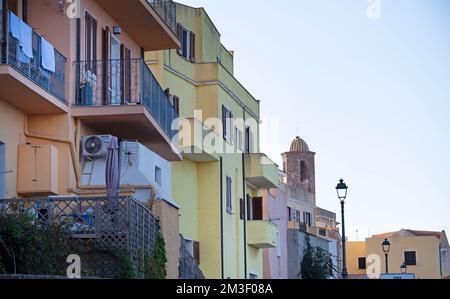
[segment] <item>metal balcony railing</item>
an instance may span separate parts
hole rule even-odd
[[[118,60],[110,60],[88,61],[76,62],[74,69],[79,69],[78,88],[78,93],[76,106],[120,106],[143,105],[155,119],[166,134],[172,140],[178,130],[172,130],[172,125],[178,118],[178,114],[170,101],[168,96],[164,91],[143,59],[132,59],[124,60],[120,59]]]
[[[17,215],[25,213],[34,219],[35,225],[58,225],[70,236],[80,242],[87,242],[87,245],[94,243],[97,248],[104,249],[124,250],[128,252],[134,270],[142,268],[143,256],[152,256],[154,252],[154,246],[159,229],[159,223],[157,217],[144,205],[131,197],[121,197],[116,200],[112,201],[105,197],[92,198],[72,197],[50,197],[48,198],[4,199],[0,199],[0,215]],[[104,273],[108,273],[108,269],[104,269]]]
[[[54,48],[55,60],[55,72],[45,70],[42,66],[41,36],[33,31],[32,34],[32,42],[33,58],[25,57],[21,52],[19,44],[19,40],[14,37],[11,33],[10,24],[10,17],[13,13],[9,11],[0,11],[0,39],[1,43],[0,60],[0,64],[8,64],[45,90],[55,96],[63,103],[67,104],[66,97],[66,65],[67,59],[58,51]]]
[[[147,0],[147,1],[150,5],[158,14],[170,28],[175,34],[176,32],[176,26],[177,22],[176,13],[176,3],[175,3],[171,0]]]

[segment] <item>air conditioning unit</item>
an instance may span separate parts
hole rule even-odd
[[[93,159],[105,157],[107,153],[108,148],[111,143],[113,136],[109,135],[97,135],[95,136],[87,136],[83,137],[81,142],[82,144],[82,156],[85,158],[91,158]]]

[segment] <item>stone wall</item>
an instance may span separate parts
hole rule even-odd
[[[205,279],[204,275],[203,274],[199,268],[194,258],[191,254],[187,249],[186,245],[186,241],[182,236],[181,238],[180,254],[179,273],[179,279]]]
[[[287,242],[288,250],[288,279],[301,279],[301,264],[303,259],[304,253],[306,246],[306,239],[305,239],[308,234],[294,229],[289,229],[288,232]],[[329,252],[329,241],[325,239],[313,235],[309,235],[312,247],[319,247],[328,252]]]

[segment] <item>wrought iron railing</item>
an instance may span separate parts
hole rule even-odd
[[[110,60],[88,61],[76,62],[74,68],[79,70],[77,106],[120,106],[141,105],[145,106],[161,127],[169,138],[173,139],[178,130],[172,130],[172,124],[178,119],[178,115],[172,103],[170,103],[168,95],[164,91],[143,59],[132,59],[124,60],[120,59],[118,60]]]
[[[177,21],[176,16],[176,3],[171,0],[147,0],[147,1],[150,5],[158,14],[170,28],[175,34],[176,32],[176,25]]]
[[[62,102],[67,104],[66,97],[66,75],[67,71],[66,66],[67,59],[58,51],[54,48],[55,60],[55,72],[48,71],[42,67],[42,60],[41,37],[36,32],[32,31],[32,46],[33,58],[29,58],[22,54],[20,49],[19,42],[11,33],[10,24],[10,11],[0,11],[0,38],[1,42],[0,61],[1,64],[7,64],[13,67],[25,76],[56,97]]]
[[[26,199],[0,199],[0,214],[5,215],[26,213],[35,219],[35,225],[59,225],[69,235],[81,242],[92,241],[99,248],[107,249],[124,250],[128,251],[134,270],[142,269],[143,256],[152,256],[154,252],[154,246],[159,228],[158,219],[147,207],[131,197],[122,197],[115,201],[111,201],[104,197],[95,198],[73,197],[48,197],[50,198]]]

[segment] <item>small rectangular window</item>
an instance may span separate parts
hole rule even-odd
[[[162,172],[161,168],[160,168],[157,166],[155,166],[155,182],[160,186],[162,186]]]
[[[320,230],[319,228],[319,235],[322,236],[326,237],[327,235],[326,229],[321,228]]]
[[[288,221],[292,221],[292,211],[290,207],[287,208],[288,217]]]
[[[361,270],[366,270],[367,265],[366,264],[366,258],[364,257],[359,257],[358,260],[358,269]]]
[[[404,254],[404,258],[406,266],[416,266],[417,264],[416,255],[416,251],[406,251]]]

